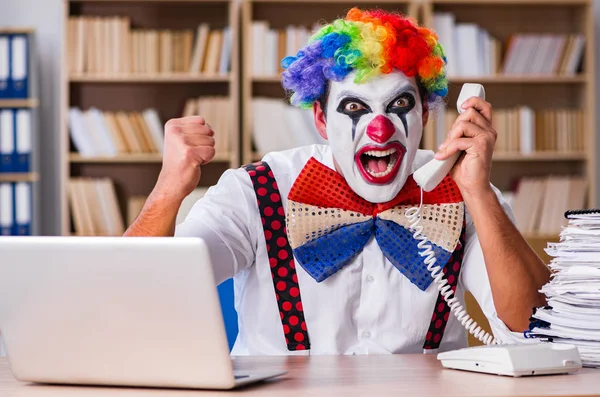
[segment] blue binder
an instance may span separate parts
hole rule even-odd
[[[12,183],[0,183],[0,235],[4,236],[13,235],[14,211],[14,199],[13,188]]]
[[[13,172],[14,157],[15,149],[14,113],[12,109],[0,109],[0,172]]]
[[[10,36],[7,34],[0,34],[0,98],[9,98],[10,94],[9,90],[11,85],[10,80]]]
[[[31,235],[32,204],[32,194],[31,183],[27,182],[18,182],[13,184],[13,193],[14,203],[13,207],[14,215],[14,223],[13,221],[14,229],[13,234],[19,236],[27,236]]]
[[[32,143],[32,134],[31,113],[31,109],[15,109],[13,113],[14,139],[13,168],[14,172],[30,172],[30,166]]]
[[[9,93],[12,98],[27,99],[29,96],[29,76],[30,72],[29,67],[29,38],[27,34],[12,34],[10,42],[10,76],[9,80],[11,84],[9,89]]]

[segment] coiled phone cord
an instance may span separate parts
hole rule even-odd
[[[421,187],[420,191],[421,197],[419,207],[410,207],[405,211],[405,215],[409,221],[411,227],[414,231],[413,236],[416,240],[420,240],[417,246],[421,250],[418,255],[425,257],[424,261],[436,284],[438,289],[454,315],[465,328],[476,338],[486,345],[493,345],[500,344],[500,341],[495,338],[482,329],[467,313],[456,296],[453,296],[454,292],[448,282],[444,277],[442,268],[436,264],[435,254],[426,236],[422,235],[423,226],[419,225],[421,218],[420,214],[423,203],[423,190]]]

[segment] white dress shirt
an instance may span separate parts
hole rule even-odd
[[[417,288],[386,259],[373,237],[366,245],[361,253],[345,267],[321,283],[317,283],[301,266],[296,266],[305,318],[311,345],[310,351],[288,352],[285,341],[265,244],[265,239],[253,185],[247,172],[241,168],[226,171],[216,185],[210,188],[204,197],[195,204],[183,223],[177,225],[175,235],[201,237],[208,243],[217,283],[234,277],[235,306],[238,314],[239,333],[231,355],[343,354],[421,353],[439,290],[433,284],[424,292]],[[470,291],[478,302],[489,321],[495,336],[504,341],[522,340],[522,334],[511,332],[497,316],[482,252],[473,223],[467,212],[465,252],[456,293],[464,304],[464,290]],[[284,209],[291,186],[307,161],[312,157],[333,169],[333,157],[328,145],[313,145],[266,155],[263,160],[269,164],[277,181]],[[467,332],[451,313],[439,351],[467,347]],[[416,155],[413,170],[417,169],[433,157],[433,152],[420,150]],[[493,187],[503,208],[514,222],[514,216],[498,190]]]

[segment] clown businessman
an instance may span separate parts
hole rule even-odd
[[[283,59],[283,83],[293,105],[313,109],[315,126],[328,144],[307,146],[268,154],[259,162],[226,171],[179,225],[174,224],[181,201],[199,185],[202,167],[215,156],[213,131],[201,116],[172,119],[166,123],[163,165],[156,184],[143,209],[124,236],[191,236],[203,238],[208,245],[217,283],[233,277],[239,333],[231,354],[236,355],[423,353],[451,350],[467,346],[467,331],[449,309],[426,266],[406,210],[420,205],[421,227],[447,283],[461,303],[465,291],[470,291],[484,312],[498,342],[513,342],[522,339],[533,307],[545,304],[539,289],[549,280],[550,272],[517,230],[511,210],[489,179],[496,133],[492,125],[492,106],[478,96],[468,99],[437,153],[418,149],[429,115],[447,94],[446,59],[435,32],[398,13],[352,8],[346,16],[320,28],[297,55]],[[443,160],[457,151],[464,152],[448,176],[432,192],[422,192],[411,174],[434,157]]]

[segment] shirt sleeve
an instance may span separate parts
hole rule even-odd
[[[461,275],[461,280],[465,289],[471,293],[478,303],[481,309],[488,320],[494,337],[502,343],[510,344],[531,342],[532,339],[525,338],[522,332],[514,332],[510,330],[498,316],[495,307],[483,254],[477,234],[472,219],[466,210],[465,212],[466,226],[466,239],[465,250]],[[494,191],[504,211],[512,222],[516,223],[512,210],[498,189],[492,185]]]
[[[216,185],[209,188],[204,197],[195,203],[182,223],[177,225],[175,231],[175,237],[200,237],[205,241],[208,247],[217,285],[230,278],[240,271],[252,265],[256,254],[257,242],[256,229],[252,226],[260,223],[254,191],[248,174],[243,168],[233,170],[227,170],[221,177]]]

